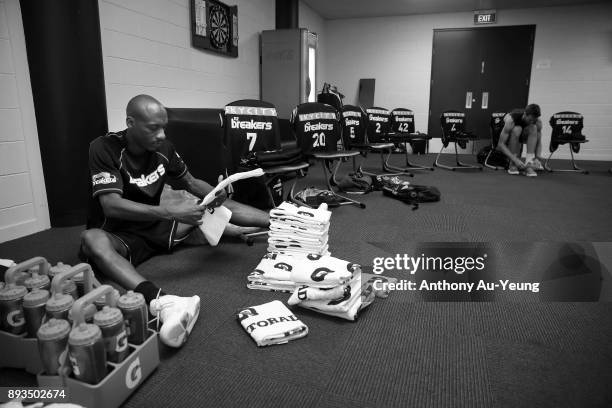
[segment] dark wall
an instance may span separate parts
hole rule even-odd
[[[90,179],[88,172],[88,147],[91,140],[107,132],[107,121],[98,4],[98,0],[70,0],[52,1],[20,0],[21,7],[40,146],[51,223],[52,227],[85,224]]]

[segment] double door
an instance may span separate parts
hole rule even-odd
[[[525,107],[528,103],[535,25],[459,29],[444,29],[434,30],[431,85],[430,91],[429,136],[440,137],[440,114],[447,110],[458,110],[466,113],[467,129],[473,131],[480,139],[489,139],[489,123],[491,113]]]

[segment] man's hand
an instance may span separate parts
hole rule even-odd
[[[202,223],[201,220],[206,209],[202,206],[197,205],[196,203],[190,202],[185,202],[187,203],[182,203],[170,205],[166,207],[169,215],[174,219],[182,223],[192,225],[199,225]]]
[[[217,191],[215,198],[208,204],[206,205],[206,209],[219,207],[221,205],[227,200],[227,194],[224,189]],[[223,175],[219,175],[218,182],[219,184],[223,179]]]

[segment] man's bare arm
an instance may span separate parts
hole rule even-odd
[[[126,199],[117,193],[108,193],[99,196],[99,200],[105,215],[110,218],[138,221],[170,220],[174,219],[180,222],[192,225],[196,225],[200,224],[204,209],[193,203],[183,203],[168,205],[153,206]]]

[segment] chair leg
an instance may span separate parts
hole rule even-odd
[[[341,162],[334,166],[334,170],[332,175],[329,174],[325,161],[321,161],[323,168],[325,177],[328,189],[334,197],[344,200],[339,203],[340,206],[345,205],[356,205],[362,208],[366,208],[365,204],[342,195],[336,193],[333,189],[330,182],[330,178],[335,178],[335,174],[340,166]]]
[[[580,168],[575,162],[574,154],[570,143],[567,143],[568,146],[570,151],[572,168],[570,169],[554,169],[554,170],[549,166],[549,162],[554,152],[551,152],[545,163],[544,167],[547,171],[552,172],[554,171],[559,172],[575,172],[585,174],[589,174],[589,171],[584,169]]]
[[[462,163],[459,159],[457,147],[457,143],[454,143],[455,157],[457,165],[456,166],[452,166],[440,163],[439,160],[441,154],[444,149],[444,144],[436,157],[434,164],[435,167],[440,167],[449,170],[454,171],[458,169],[475,169],[482,170],[483,168],[482,166],[470,165],[471,164]]]
[[[411,172],[411,170],[429,170],[433,171],[433,167],[412,164],[409,160],[409,156],[406,148],[404,151],[406,167],[402,167],[394,166],[389,163],[390,155],[388,155],[384,163],[384,169],[387,171],[397,171],[405,173],[411,176],[415,176]]]
[[[380,153],[382,169],[383,173],[376,173],[364,170],[361,166],[360,169],[361,173],[374,177],[379,176],[389,176],[406,175],[413,176],[413,174],[402,171],[389,171],[386,167],[386,162],[391,154],[392,154],[392,150],[389,150],[387,154],[387,159],[385,159],[384,152],[381,148]]]
[[[488,163],[489,160],[491,155],[492,155],[493,150],[491,150],[487,155],[486,160],[485,158],[484,164],[486,167],[494,170],[498,170],[503,169],[503,167],[497,166],[492,165]]]

